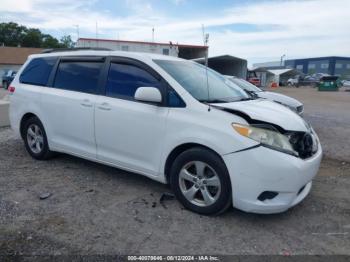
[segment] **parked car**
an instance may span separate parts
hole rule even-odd
[[[251,83],[256,86],[261,86],[261,81],[259,77],[257,76],[256,72],[252,70],[248,70],[247,73],[247,81]]]
[[[276,93],[274,92],[265,91],[259,88],[245,80],[232,76],[226,76],[227,78],[241,88],[246,92],[253,97],[257,98],[261,98],[269,100],[283,105],[300,115],[302,115],[304,110],[304,107],[302,103],[295,99],[285,95]]]
[[[222,212],[231,205],[246,212],[265,213],[282,212],[301,202],[310,192],[313,179],[319,168],[322,152],[318,137],[312,127],[299,116],[282,105],[262,99],[255,100],[221,75],[195,62],[162,55],[112,51],[91,51],[54,52],[30,56],[10,86],[10,118],[12,129],[22,137],[27,151],[34,158],[40,160],[49,159],[56,152],[62,152],[141,174],[163,183],[169,183],[177,198],[185,207],[195,212],[208,215]]]
[[[330,76],[328,74],[320,73],[314,73],[316,74],[308,75],[304,76],[298,75],[293,78],[288,79],[287,84],[289,86],[297,86],[295,87],[304,86],[309,86],[316,87],[318,86],[320,82],[322,77],[326,76]]]
[[[298,86],[299,80],[299,76],[297,76],[293,78],[289,78],[287,81],[287,86]]]
[[[350,80],[341,80],[341,85],[345,87],[350,87]]]
[[[346,91],[350,91],[350,80],[342,80],[341,82],[341,86],[345,88]]]
[[[253,78],[248,78],[248,82],[258,87],[259,85],[260,87],[261,83],[260,79],[256,77],[251,77]]]
[[[16,75],[17,72],[12,70],[10,70],[6,72],[2,78],[2,86],[4,89],[8,89],[8,87],[13,80]]]

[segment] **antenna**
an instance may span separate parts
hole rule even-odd
[[[283,66],[283,59],[284,59],[286,55],[284,53],[280,58],[280,66]]]
[[[206,48],[205,57],[205,61],[206,79],[207,89],[208,97],[208,101],[210,101],[210,91],[209,87],[208,70],[208,50],[209,34],[207,33],[205,33],[205,29],[203,23],[202,25],[203,43]],[[211,109],[211,106],[209,102],[208,104],[208,111],[212,110]]]

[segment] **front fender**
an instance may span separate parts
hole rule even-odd
[[[163,152],[159,171],[161,175],[164,171],[166,161],[171,152],[180,145],[192,143],[204,146],[212,150],[221,156],[230,153],[248,148],[257,145],[258,143],[250,139],[243,137],[234,130],[231,125],[233,122],[246,124],[246,121],[242,118],[229,113],[214,109],[210,111],[198,112],[182,112],[181,109],[173,109],[169,111],[166,132],[166,136],[164,140]]]

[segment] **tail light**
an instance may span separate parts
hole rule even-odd
[[[9,93],[12,94],[15,92],[15,87],[14,86],[10,86],[8,89]]]

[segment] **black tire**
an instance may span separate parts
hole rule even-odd
[[[185,208],[200,214],[207,215],[212,215],[219,214],[223,212],[231,205],[232,201],[231,184],[229,174],[227,170],[226,166],[221,158],[215,153],[207,149],[201,147],[197,147],[188,150],[180,154],[175,160],[172,165],[170,172],[170,184],[173,191],[175,195]],[[184,195],[181,190],[180,185],[180,180],[179,175],[182,168],[193,161],[198,161],[203,162],[208,165],[215,171],[220,181],[221,189],[216,201],[212,204],[204,207],[191,203]]]
[[[32,117],[28,119],[27,119],[23,125],[22,135],[27,152],[35,159],[40,160],[46,160],[54,156],[54,152],[50,151],[49,147],[45,130],[43,125],[40,120],[36,117]],[[34,152],[29,144],[28,136],[29,130],[29,128],[35,127],[33,126],[37,126],[39,129],[40,127],[40,132],[42,136],[42,146],[40,152]]]
[[[3,87],[6,91],[8,88],[8,83],[5,81],[4,81],[2,87],[3,85]]]

